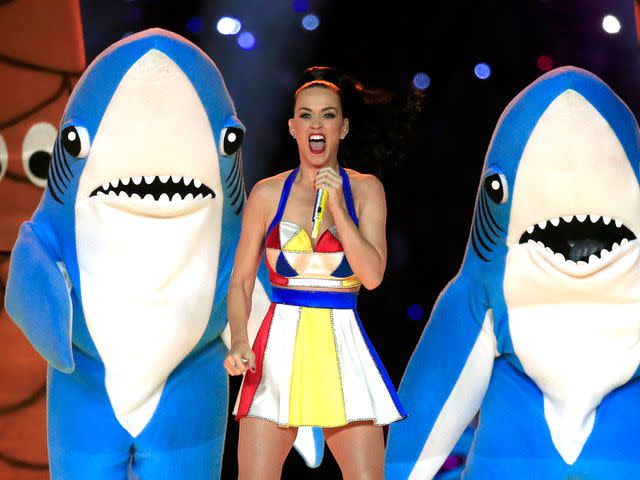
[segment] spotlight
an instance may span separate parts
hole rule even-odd
[[[253,34],[249,32],[243,32],[238,36],[237,40],[238,44],[242,49],[247,50],[254,48],[256,42],[255,38]]]
[[[537,59],[536,63],[538,68],[545,73],[553,68],[553,59],[547,55],[540,55]]]
[[[620,22],[616,16],[610,15],[606,15],[603,19],[602,26],[605,31],[610,34],[617,34],[621,30],[621,26]]]
[[[219,33],[225,35],[230,35],[237,34],[241,29],[241,23],[238,19],[231,17],[221,17],[218,21],[216,27]]]
[[[492,72],[490,67],[487,63],[481,62],[476,65],[474,69],[474,74],[475,74],[477,78],[484,80],[489,78],[490,77]]]
[[[201,17],[195,16],[197,17],[191,17],[187,22],[186,26],[188,31],[192,33],[201,33],[203,29],[203,21]]]
[[[407,314],[410,320],[415,321],[416,321],[420,320],[423,316],[424,312],[422,306],[418,304],[413,304],[409,306],[407,310]]]
[[[428,88],[430,84],[430,76],[423,72],[419,72],[414,75],[413,80],[413,84],[416,89],[420,90],[424,90]]]
[[[305,29],[310,31],[314,30],[318,27],[320,22],[318,17],[316,15],[312,14],[308,14],[303,17],[302,21],[302,25]]]

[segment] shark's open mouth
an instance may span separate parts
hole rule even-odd
[[[215,198],[215,192],[200,181],[189,177],[175,176],[133,176],[112,180],[105,183],[91,192],[90,197],[104,195],[134,198],[172,201],[181,200],[189,200],[205,198]]]
[[[612,252],[629,241],[636,239],[635,235],[619,220],[597,215],[570,215],[541,222],[530,227],[522,234],[519,243],[523,244],[532,241],[536,243],[541,242],[543,246],[550,249],[555,255],[560,254],[567,260],[589,263],[591,255],[601,259],[603,253]]]

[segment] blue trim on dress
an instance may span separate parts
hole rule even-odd
[[[370,354],[374,361],[381,377],[382,378],[393,401],[399,413],[404,419],[407,415],[401,404],[392,382],[380,358],[374,348],[363,327],[357,311],[354,311],[355,318],[363,338],[364,339]]]
[[[356,226],[359,226],[359,221],[355,211],[354,201],[353,198],[350,181],[347,173],[344,168],[340,167],[340,173],[342,177],[343,183],[343,190],[346,203],[347,209],[350,215]]]
[[[279,203],[277,211],[266,233],[265,238],[267,238],[272,230],[280,221],[284,212],[291,188],[296,177],[298,172],[298,168],[294,168],[291,172],[286,179],[284,184]]]
[[[272,293],[271,298],[272,302],[303,307],[318,308],[349,309],[355,310],[357,306],[357,292],[319,291],[311,291],[290,289],[272,286]]]

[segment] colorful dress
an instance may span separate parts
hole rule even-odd
[[[351,422],[371,420],[375,425],[384,425],[400,420],[406,416],[386,371],[363,329],[356,310],[357,292],[318,291],[313,288],[351,288],[360,285],[347,261],[335,227],[326,230],[319,238],[315,250],[307,233],[299,226],[281,219],[298,169],[294,169],[285,181],[277,212],[267,232],[265,243],[266,259],[272,286],[272,303],[252,346],[256,357],[256,372],[246,372],[235,413],[237,419],[245,417],[261,418],[285,426],[339,427]],[[353,221],[358,225],[348,176],[344,169],[340,169],[347,208]],[[293,290],[291,286],[307,287],[311,290]]]

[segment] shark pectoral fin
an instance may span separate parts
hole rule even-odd
[[[490,380],[496,349],[491,310],[485,310],[483,319],[472,311],[470,287],[459,280],[449,285],[437,302],[432,315],[406,370],[399,389],[399,396],[409,418],[390,426],[386,452],[385,477],[391,480],[413,478],[433,478],[479,409]]]
[[[308,467],[313,468],[317,468],[321,463],[323,458],[325,441],[321,428],[315,427],[299,427],[295,441],[293,446],[305,462]]]
[[[74,369],[71,341],[72,305],[70,291],[72,286],[63,263],[55,261],[34,232],[31,223],[27,221],[21,228],[12,252],[5,296],[5,307],[9,315],[25,334],[33,346],[47,361],[51,366],[65,373],[71,373]]]

